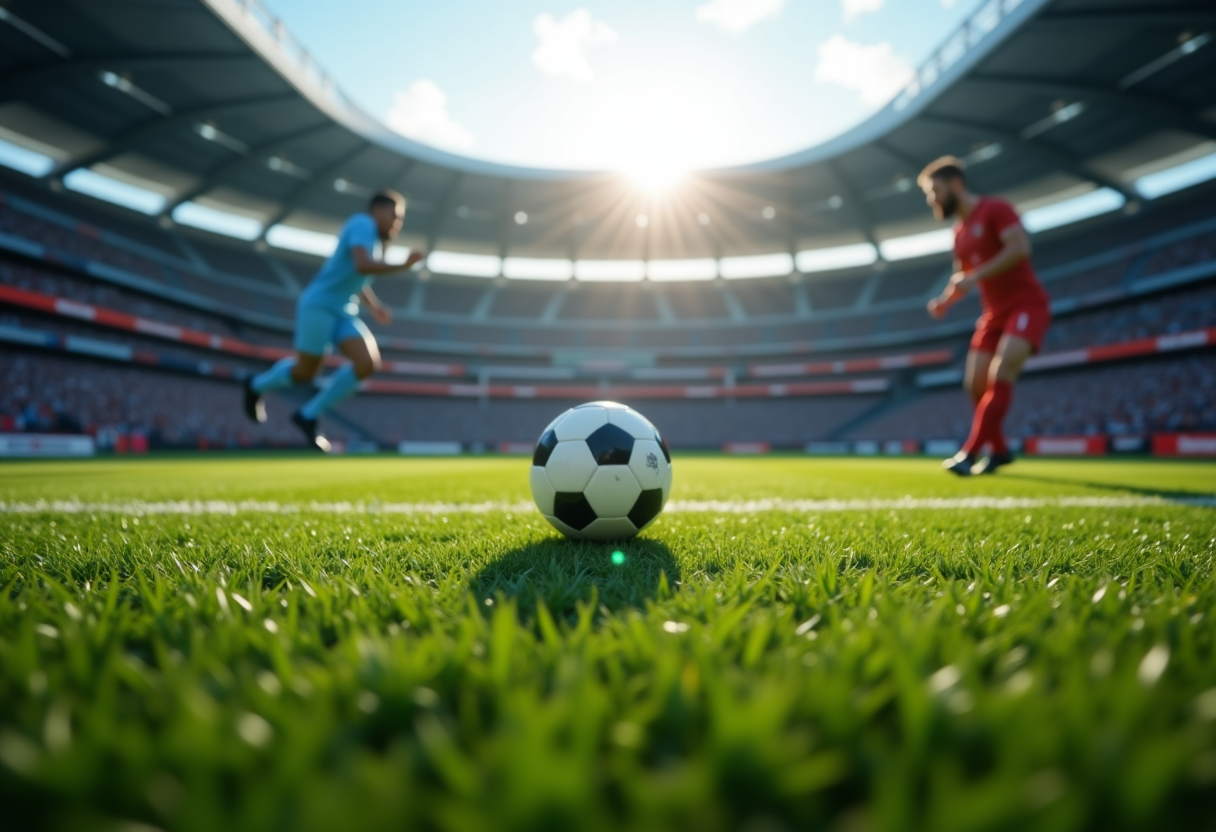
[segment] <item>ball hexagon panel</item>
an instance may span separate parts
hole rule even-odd
[[[598,519],[585,494],[581,492],[559,492],[554,493],[554,516],[568,526],[580,532]]]
[[[638,530],[629,519],[622,517],[618,518],[599,518],[582,530],[579,536],[584,539],[600,541],[621,540],[635,536]]]
[[[543,514],[552,515],[554,511],[554,499],[555,491],[548,479],[545,469],[534,465],[530,470],[530,481],[531,491],[534,501]]]
[[[666,489],[670,487],[671,475],[671,468],[659,444],[652,439],[635,441],[633,451],[629,461],[629,467],[643,489]]]
[[[660,513],[665,502],[665,496],[662,490],[657,488],[642,491],[628,514],[628,519],[639,531],[651,523]]]
[[[553,428],[559,441],[584,440],[597,429],[607,424],[608,418],[607,412],[603,407],[582,407],[576,408],[563,415]]]
[[[628,466],[622,465],[609,465],[598,468],[583,492],[598,518],[624,518],[633,506],[642,490]]]
[[[622,429],[636,439],[652,439],[655,433],[655,427],[637,412],[630,409],[609,410],[608,415],[609,423]]]
[[[585,441],[559,442],[550,455],[545,467],[546,474],[555,491],[572,492],[582,492],[596,469],[597,464]]]
[[[549,427],[542,435],[538,441],[534,451],[532,461],[534,466],[544,466],[547,462],[553,450],[556,446],[558,442],[555,432]]]
[[[633,450],[634,438],[620,427],[610,424],[606,424],[592,432],[586,439],[585,442],[597,464],[602,465],[627,465]]]

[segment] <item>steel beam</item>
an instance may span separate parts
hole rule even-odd
[[[118,135],[99,151],[71,159],[58,166],[50,175],[61,176],[75,169],[86,168],[115,157],[137,146],[144,141],[159,134],[192,122],[231,115],[251,109],[296,101],[304,101],[296,94],[278,94],[269,96],[262,96],[215,104],[176,113],[169,117],[142,122]]]
[[[19,98],[30,98],[32,94],[68,79],[104,71],[141,73],[146,72],[213,70],[224,66],[250,69],[264,65],[256,55],[223,53],[185,53],[138,57],[130,55],[119,55],[103,58],[41,64],[14,72],[0,79],[0,103]]]
[[[1094,169],[1065,151],[1042,142],[1023,139],[1020,135],[1005,128],[996,127],[988,124],[923,113],[918,116],[919,120],[954,128],[972,130],[992,136],[1011,146],[1021,147],[1066,172],[1100,186],[1110,188],[1117,191],[1130,201],[1140,198],[1131,186],[1113,179]]]

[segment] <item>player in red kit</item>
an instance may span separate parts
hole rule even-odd
[[[1051,319],[1049,298],[1037,278],[1030,263],[1031,243],[1014,208],[1005,200],[972,194],[968,188],[964,162],[953,157],[944,157],[928,165],[917,179],[938,219],[954,218],[954,273],[942,294],[928,303],[929,314],[939,318],[974,287],[978,288],[983,310],[970,343],[964,383],[976,406],[970,435],[957,455],[943,462],[944,469],[960,475],[989,474],[1014,460],[1001,428],[1012,398],[1012,387],[1028,358],[1039,350]],[[976,462],[986,447],[989,455]]]

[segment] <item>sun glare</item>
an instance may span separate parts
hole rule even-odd
[[[652,194],[661,194],[669,191],[684,179],[686,172],[675,164],[667,162],[652,160],[626,166],[623,171],[626,177],[638,188]]]

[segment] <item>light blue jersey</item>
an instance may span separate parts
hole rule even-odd
[[[299,298],[299,306],[319,307],[335,310],[343,309],[347,314],[358,315],[358,295],[374,280],[371,276],[361,275],[356,270],[352,253],[353,247],[361,247],[374,257],[379,238],[377,226],[373,218],[367,213],[360,213],[349,218],[341,230],[335,251],[318,272]]]

